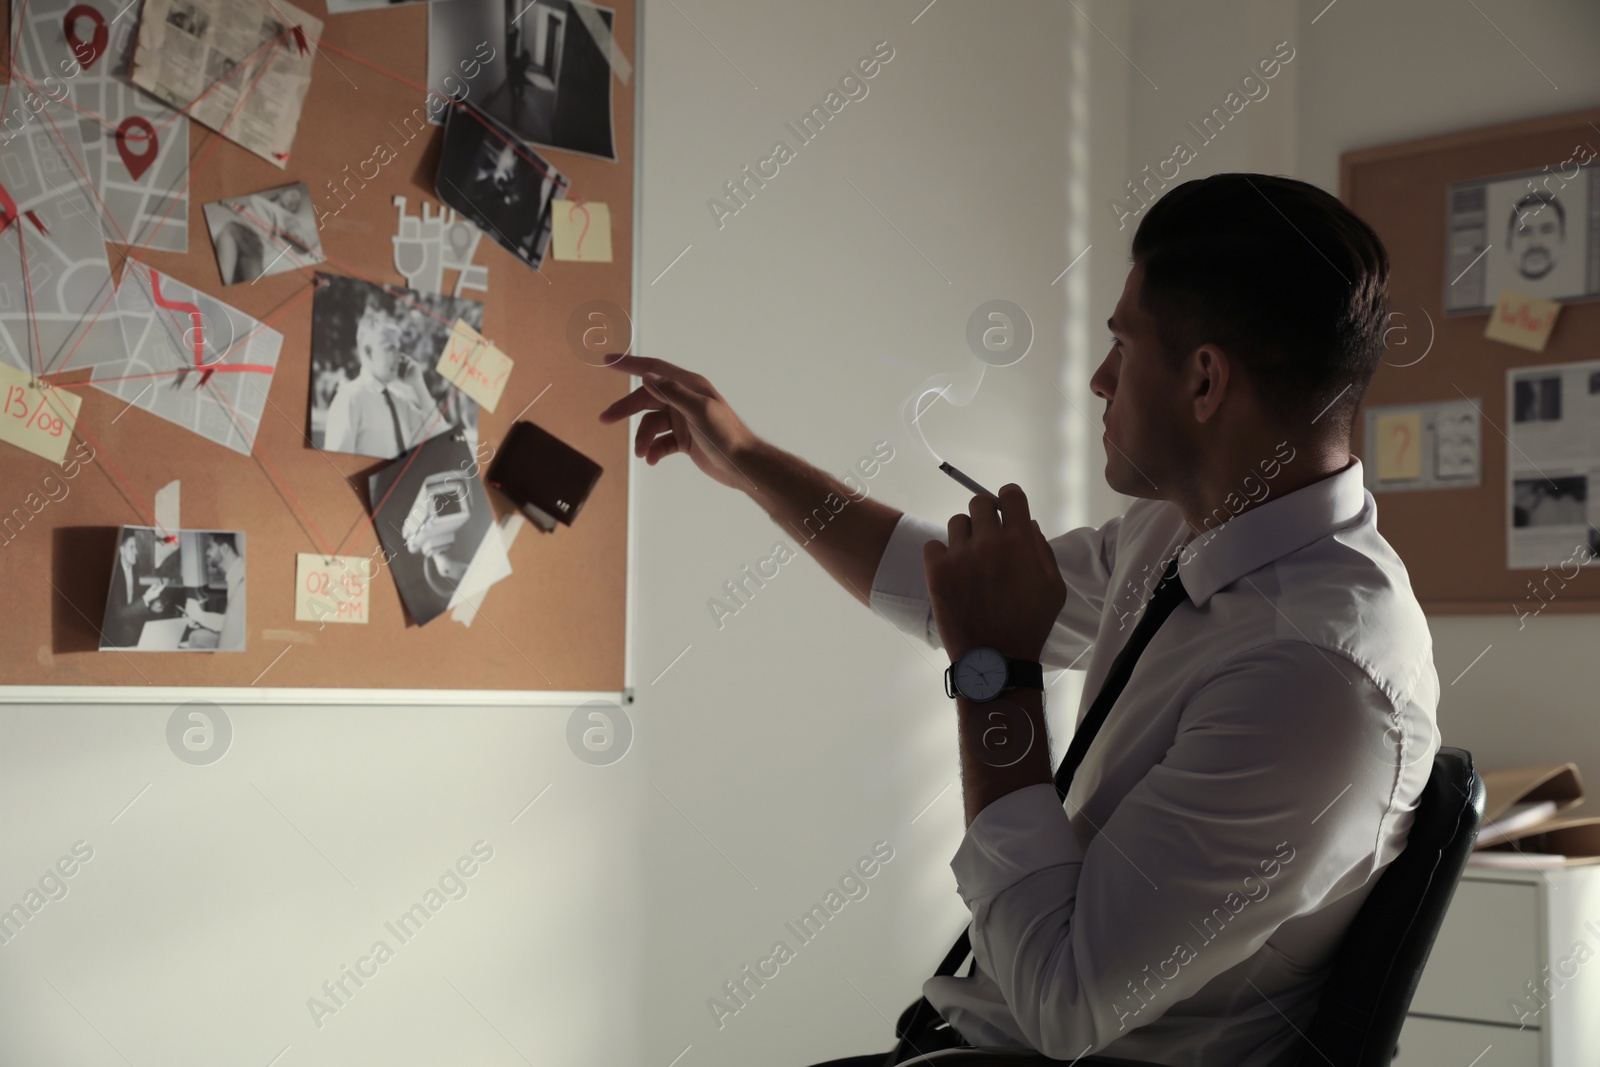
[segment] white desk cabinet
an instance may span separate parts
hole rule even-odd
[[[1395,1067],[1593,1067],[1600,1062],[1600,865],[1562,868],[1497,870],[1469,867],[1458,888],[1419,985],[1398,1044]]]

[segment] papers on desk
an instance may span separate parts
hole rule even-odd
[[[1475,866],[1505,868],[1549,867],[1600,863],[1600,817],[1567,814],[1582,804],[1585,792],[1575,763],[1487,770],[1480,773],[1485,785],[1484,818],[1469,862]]]
[[[1491,823],[1486,822],[1481,826],[1475,847],[1482,848],[1505,841],[1516,836],[1521,832],[1554,816],[1559,808],[1555,800],[1515,803],[1506,812]]]
[[[1554,854],[1517,851],[1477,851],[1469,855],[1467,862],[1469,866],[1483,867],[1499,869],[1547,868],[1567,866],[1571,862],[1568,857]]]

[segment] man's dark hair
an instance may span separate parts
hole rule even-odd
[[[231,532],[215,532],[210,534],[210,539],[213,544],[220,547],[225,546],[237,556],[238,552],[234,534]]]
[[[1389,258],[1375,232],[1331,194],[1303,181],[1263,174],[1224,173],[1179,184],[1148,209],[1132,240],[1132,258],[1145,268],[1139,306],[1155,319],[1161,347],[1175,365],[1205,343],[1215,344],[1237,359],[1265,404],[1274,423],[1291,432],[1303,426],[1312,439],[1331,433],[1347,441],[1359,402],[1382,355],[1389,291]]]

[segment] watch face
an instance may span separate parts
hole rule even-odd
[[[979,647],[968,651],[958,662],[955,669],[955,684],[960,693],[972,700],[985,701],[993,698],[1001,692],[1007,679],[1007,667],[1004,657],[994,649]]]

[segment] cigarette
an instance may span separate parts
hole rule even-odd
[[[993,499],[999,499],[996,495],[956,468],[948,462],[941,462],[939,469],[968,489],[976,493],[986,495]]]

